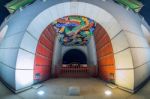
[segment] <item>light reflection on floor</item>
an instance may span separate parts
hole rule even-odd
[[[35,89],[33,88],[23,92],[16,94],[14,94],[10,91],[1,83],[0,84],[0,99],[149,99],[150,95],[150,82],[147,83],[140,91],[135,94],[132,94],[122,90],[118,89],[119,88],[112,89],[106,86],[105,82],[101,81],[102,80],[92,78],[88,79],[68,79],[60,78],[58,79],[52,79],[47,81],[43,83],[42,82],[43,86],[37,89]],[[68,96],[67,93],[67,88],[71,86],[79,86],[81,90],[81,92],[80,96]]]

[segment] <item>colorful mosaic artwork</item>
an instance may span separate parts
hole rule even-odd
[[[58,34],[59,40],[62,45],[69,46],[73,46],[77,45],[78,46],[87,45],[90,40],[90,39],[94,32],[96,25],[95,21],[91,19],[81,16],[65,16],[67,17],[60,18],[52,23],[52,24],[56,30],[56,31]]]

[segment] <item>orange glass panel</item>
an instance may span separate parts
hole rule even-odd
[[[98,68],[99,73],[99,77],[100,77],[104,80],[108,81],[113,80],[115,79],[114,74],[115,76],[115,66],[114,55],[112,46],[111,41],[107,33],[101,26],[97,24],[97,25],[94,35],[95,35],[96,49],[98,63],[99,69]],[[101,28],[103,29],[100,29]]]

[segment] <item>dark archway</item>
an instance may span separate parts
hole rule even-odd
[[[87,58],[85,54],[81,51],[77,49],[72,49],[68,51],[64,54],[63,58],[63,62],[61,63],[66,64],[76,63],[83,64],[87,64]]]

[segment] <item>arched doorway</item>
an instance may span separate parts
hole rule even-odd
[[[65,16],[67,17],[60,18],[50,24],[43,32],[40,37],[39,42],[37,48],[35,60],[35,71],[34,76],[35,82],[37,78],[39,81],[48,79],[49,78],[51,73],[52,65],[53,50],[55,50],[54,45],[54,38],[59,40],[59,44],[62,46],[68,47],[79,46],[84,46],[88,49],[90,48],[86,46],[89,44],[91,36],[94,35],[95,37],[95,47],[90,50],[95,49],[96,49],[97,57],[98,72],[98,76],[104,80],[107,81],[115,80],[115,66],[114,55],[112,46],[110,38],[104,28],[92,19],[82,16]],[[87,58],[85,54],[81,51],[78,49],[72,49],[68,51],[63,55],[62,64],[56,65],[55,66],[55,76],[76,77],[87,77],[95,75],[96,71],[96,66],[88,66],[87,63]]]
[[[71,49],[67,51],[63,54],[62,65],[57,67],[56,67],[55,72],[56,74],[54,75],[58,77],[73,78],[82,78],[89,77],[91,76],[89,72],[90,72],[90,68],[87,64],[87,58],[86,54],[79,49]]]
[[[85,54],[81,51],[77,49],[72,49],[68,51],[64,54],[62,64],[70,64],[74,63],[81,64],[87,64],[87,58]]]

